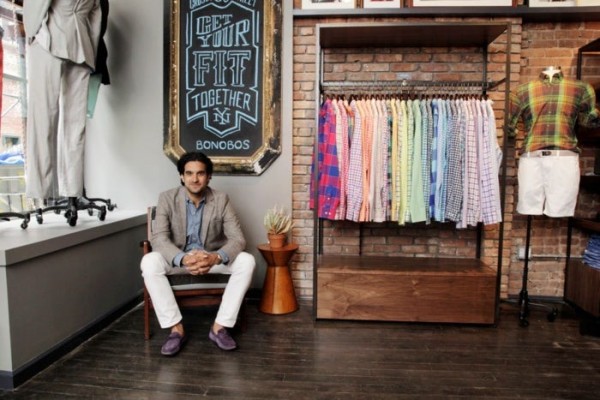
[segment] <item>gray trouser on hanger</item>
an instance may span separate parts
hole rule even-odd
[[[45,199],[55,197],[54,188],[55,178],[58,185],[58,195],[68,197],[78,197],[83,194],[84,152],[88,83],[91,70],[84,64],[78,64],[53,56],[34,41],[28,48],[28,78],[29,82],[26,148],[26,193],[29,198]]]

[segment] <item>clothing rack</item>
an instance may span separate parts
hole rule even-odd
[[[485,96],[487,91],[497,87],[506,82],[506,77],[498,81],[487,81],[483,80],[471,81],[440,81],[418,80],[375,81],[320,81],[320,96],[352,95],[365,96],[394,95],[413,94],[433,96],[454,95],[471,95]],[[475,227],[477,241],[476,254],[478,260],[481,256],[481,246],[483,239],[483,224],[479,221]],[[323,220],[319,219],[318,224],[319,238],[323,233]],[[363,239],[362,224],[359,229],[359,244]],[[320,254],[323,250],[323,245],[320,241],[317,245]],[[359,255],[363,253],[360,249]]]

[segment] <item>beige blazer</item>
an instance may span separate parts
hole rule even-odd
[[[221,249],[232,262],[238,254],[244,250],[246,243],[238,219],[226,193],[215,190],[207,187],[200,237],[205,249],[211,253]],[[159,252],[171,263],[175,256],[185,248],[187,231],[186,210],[186,189],[182,186],[163,192],[159,196],[151,241],[153,250]]]
[[[24,27],[27,38],[33,38],[39,30],[51,4],[51,0],[24,0],[23,9],[23,17]]]
[[[28,39],[28,43],[32,43],[34,39],[40,46],[54,56],[63,59],[71,61],[77,64],[85,64],[94,69],[101,28],[102,11],[98,0],[25,0],[23,6],[23,15],[25,31]]]

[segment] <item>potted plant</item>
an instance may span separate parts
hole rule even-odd
[[[288,233],[294,225],[290,214],[286,213],[283,208],[275,206],[267,211],[264,217],[264,225],[267,231],[268,240],[271,248],[282,248],[286,243]]]

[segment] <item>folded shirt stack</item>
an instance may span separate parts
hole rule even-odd
[[[600,268],[600,234],[591,234],[588,244],[583,256],[583,261],[590,266],[596,268]]]

